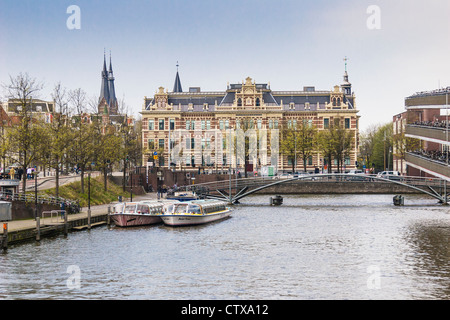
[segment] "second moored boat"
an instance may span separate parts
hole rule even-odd
[[[164,212],[161,218],[166,225],[173,226],[182,226],[203,224],[224,219],[231,215],[231,208],[229,208],[226,202],[215,200],[195,200],[193,201],[181,202],[170,204],[165,206]]]

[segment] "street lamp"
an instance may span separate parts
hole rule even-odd
[[[37,197],[37,175],[38,177],[37,167],[34,173],[35,181],[35,211],[34,209],[35,213],[35,220],[36,220],[38,216],[37,211],[37,202],[38,204]]]

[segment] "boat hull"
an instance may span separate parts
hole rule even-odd
[[[111,216],[111,220],[113,221],[116,226],[122,227],[139,226],[150,225],[160,223],[162,222],[161,217],[161,216],[152,215],[132,214],[112,214]]]
[[[201,215],[178,214],[170,215],[165,215],[161,216],[162,221],[167,225],[172,226],[178,226],[199,225],[204,224],[224,219],[231,215],[231,209],[226,211],[211,214]]]

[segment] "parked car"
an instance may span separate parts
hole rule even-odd
[[[355,170],[351,170],[350,169],[349,174],[364,174],[364,171],[362,170],[357,169]]]
[[[377,174],[377,177],[392,180],[401,180],[401,174],[397,171],[384,171]]]

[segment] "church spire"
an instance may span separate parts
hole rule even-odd
[[[173,92],[183,92],[182,89],[181,83],[178,70],[179,65],[177,60],[177,70],[174,86]]]
[[[109,87],[108,82],[108,73],[106,65],[106,55],[104,52],[104,59],[103,70],[101,74],[102,78],[101,91],[99,100],[99,104],[104,103],[105,103],[108,104],[110,99]]]
[[[112,64],[111,51],[110,53],[110,65],[108,75],[109,98],[109,113],[112,114],[117,114],[118,112],[118,104],[115,92],[115,87],[114,83],[115,79],[113,73]]]

